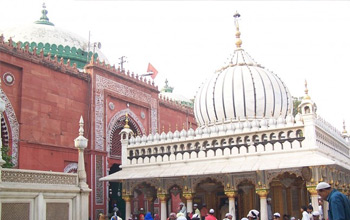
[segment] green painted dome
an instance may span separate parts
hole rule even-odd
[[[58,59],[63,58],[66,63],[69,58],[71,64],[76,63],[78,68],[82,69],[91,59],[92,53],[91,51],[95,50],[94,57],[109,63],[107,59],[97,47],[92,46],[89,53],[88,41],[76,34],[57,27],[51,22],[47,16],[48,11],[46,9],[44,3],[43,6],[42,15],[39,20],[31,24],[7,28],[0,31],[0,36],[2,33],[6,39],[11,37],[14,43],[21,42],[23,48],[27,44],[29,44],[29,50],[32,51],[36,46],[38,55],[43,48],[44,55],[51,54],[52,58],[57,54]]]

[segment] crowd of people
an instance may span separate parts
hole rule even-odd
[[[332,188],[327,182],[322,182],[317,185],[316,189],[318,193],[319,197],[319,204],[318,211],[314,211],[313,205],[306,206],[302,206],[300,210],[302,218],[297,220],[346,220],[350,220],[350,202],[348,198],[343,194],[337,190]],[[192,212],[188,212],[185,205],[182,201],[179,205],[178,213],[171,212],[167,220],[218,220],[215,216],[215,210],[211,208],[212,209],[207,210],[206,204],[203,204],[201,209],[199,211],[198,205],[194,203]],[[277,212],[272,214],[271,202],[271,198],[267,198],[267,214],[268,220],[296,220],[296,217],[291,217],[285,214],[282,218],[280,213]],[[242,218],[241,220],[260,220],[260,214],[258,210],[253,209],[248,212],[247,217]],[[145,216],[141,213],[142,215],[139,220],[160,220],[158,214],[155,214],[153,218],[150,212],[147,212]],[[322,202],[327,200],[329,204],[328,211],[328,218],[326,219],[322,208]],[[111,220],[122,220],[118,215],[118,209],[115,209]],[[226,213],[224,218],[221,220],[231,220],[233,217],[233,213]],[[133,220],[132,218],[129,220]]]

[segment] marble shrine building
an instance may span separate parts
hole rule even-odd
[[[194,102],[194,115],[199,127],[173,131],[134,136],[134,132],[127,121],[121,133],[121,170],[100,179],[101,181],[118,182],[123,185],[122,194],[125,204],[125,215],[137,214],[141,207],[148,211],[160,214],[161,220],[165,220],[170,212],[177,212],[179,202],[184,202],[191,213],[194,202],[200,207],[205,203],[208,209],[213,208],[218,219],[223,219],[226,212],[234,214],[233,220],[244,218],[250,209],[260,210],[260,219],[267,220],[267,197],[271,198],[272,213],[277,212],[301,218],[300,206],[312,203],[314,210],[318,210],[318,197],[315,187],[320,181],[327,181],[334,187],[348,196],[350,195],[350,169],[349,136],[345,129],[341,133],[317,114],[317,107],[309,95],[305,82],[305,94],[298,108],[298,113],[293,116],[293,100],[286,83],[282,79],[259,64],[242,48],[239,26],[236,19],[236,48],[228,64],[217,71],[201,85]]]

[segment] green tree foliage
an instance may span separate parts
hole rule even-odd
[[[297,116],[296,115],[298,112],[298,106],[299,106],[301,102],[303,97],[298,97],[300,98],[296,97],[292,97],[293,101],[293,116]]]
[[[1,151],[3,160],[5,161],[5,164],[1,166],[4,168],[11,168],[15,165],[12,162],[12,157],[13,156],[9,155],[9,150],[11,149],[7,146],[2,146]]]

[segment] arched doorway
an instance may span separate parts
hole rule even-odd
[[[287,172],[279,175],[273,179],[270,183],[270,192],[269,197],[272,199],[271,204],[272,208],[272,212],[279,212],[282,216],[284,215],[293,216],[297,218],[300,217],[300,207],[308,204],[309,200],[309,196],[306,188],[306,184],[301,177],[297,177],[295,174],[291,174]]]
[[[221,182],[217,181],[214,179],[210,178],[206,178],[206,179],[197,184],[195,191],[194,203],[198,204],[198,205],[200,209],[203,205],[205,203],[208,210],[213,209],[215,210],[214,215],[215,215],[217,219],[223,219],[224,217],[222,213],[227,213],[228,211],[228,199],[224,192],[224,187]]]
[[[123,128],[124,128],[125,124],[126,116],[122,114],[116,121],[113,126],[111,130],[110,140],[109,140],[111,144],[109,153],[111,158],[120,159],[121,159],[121,150],[122,152],[121,145],[121,138],[120,133]],[[129,114],[128,119],[128,126],[129,124],[131,130],[136,134],[141,135],[142,133],[140,128],[132,117],[131,118]]]
[[[242,181],[237,187],[238,194],[237,197],[237,203],[238,219],[242,219],[241,218],[246,216],[248,212],[252,209],[255,209],[260,210],[260,202],[259,197],[256,193],[255,185],[251,182],[247,180]]]
[[[155,213],[154,201],[156,200],[157,196],[156,192],[157,192],[156,188],[145,182],[143,182],[135,187],[133,193],[133,198],[131,204],[131,212],[134,218],[134,220],[136,216],[138,220],[140,220],[140,214],[144,215],[148,212]]]
[[[122,198],[122,183],[120,182],[109,182],[109,191],[108,189],[109,197],[109,213],[113,213],[113,209],[115,205],[117,206],[120,212],[122,218],[125,219],[125,202]],[[108,174],[112,174],[121,170],[120,165],[121,164],[113,164],[110,169]]]

